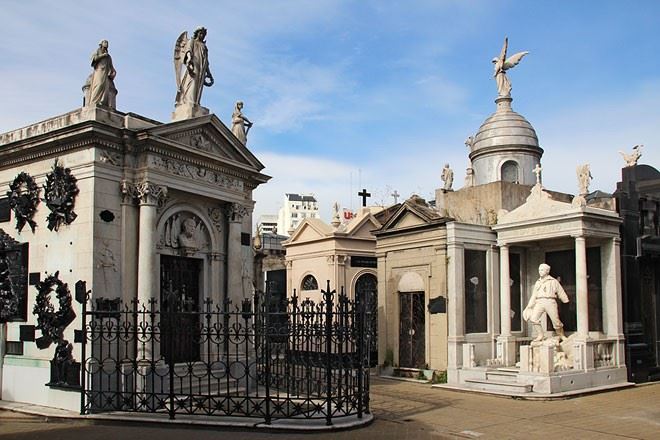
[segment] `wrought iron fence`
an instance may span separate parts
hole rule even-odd
[[[267,293],[259,293],[239,305],[227,302],[218,305],[207,299],[197,308],[186,301],[183,292],[168,291],[160,305],[155,299],[143,305],[135,301],[125,305],[119,300],[97,300],[83,306],[83,359],[81,413],[116,411],[162,413],[173,419],[179,414],[215,416],[238,416],[262,419],[269,425],[272,420],[285,418],[324,419],[329,426],[336,417],[355,416],[359,418],[369,411],[369,367],[375,319],[371,316],[373,308],[363,299],[351,300],[345,294],[330,290],[329,281],[321,303],[300,299],[295,295],[285,300],[275,300]]]

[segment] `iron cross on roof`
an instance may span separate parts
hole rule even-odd
[[[397,204],[398,202],[398,197],[400,197],[400,194],[395,190],[391,195],[394,199],[394,203]]]
[[[371,194],[366,191],[367,190],[363,188],[361,192],[358,193],[358,196],[362,197],[362,206],[365,207],[367,206],[366,202],[367,198],[371,197]]]

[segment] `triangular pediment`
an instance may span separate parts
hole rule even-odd
[[[369,215],[359,218],[355,224],[349,224],[347,230],[347,236],[357,238],[374,238],[372,231],[379,229],[383,226],[375,219],[373,215],[369,214]]]
[[[331,234],[331,228],[320,220],[318,219],[305,219],[296,229],[288,240],[286,240],[285,244],[289,245],[294,243],[310,241],[324,238]]]
[[[393,214],[380,230],[379,233],[401,229],[406,229],[418,227],[431,224],[442,223],[448,220],[440,215],[438,212],[431,208],[419,197],[413,196],[402,204],[398,210]]]
[[[201,117],[164,124],[145,130],[149,137],[170,147],[179,149],[183,154],[187,152],[207,157],[211,160],[215,160],[259,171],[265,167],[231,132],[214,114]]]
[[[525,203],[510,212],[498,215],[498,225],[517,222],[534,220],[557,216],[581,211],[580,208],[565,202],[554,200],[550,194],[543,190],[541,186],[537,185],[532,190]]]

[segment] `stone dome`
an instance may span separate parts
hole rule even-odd
[[[471,142],[469,157],[474,171],[475,185],[484,184],[502,180],[529,185],[534,185],[535,177],[532,171],[535,165],[539,164],[543,151],[539,146],[539,142],[534,128],[523,116],[512,110],[510,97],[501,97],[496,100],[497,110],[485,120]]]
[[[502,99],[497,101],[497,111],[488,117],[480,127],[474,138],[470,154],[471,158],[479,150],[486,148],[490,149],[500,147],[510,148],[511,147],[527,147],[538,148],[539,146],[537,135],[533,127],[523,116],[512,110],[511,105],[511,101],[507,99]]]

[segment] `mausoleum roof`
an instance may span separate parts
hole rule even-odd
[[[496,112],[489,116],[480,127],[473,140],[470,152],[472,156],[475,152],[485,149],[496,149],[499,147],[506,149],[515,148],[539,148],[538,138],[534,129],[530,123],[520,114],[512,110],[510,98],[500,98],[496,100],[497,106]]]

